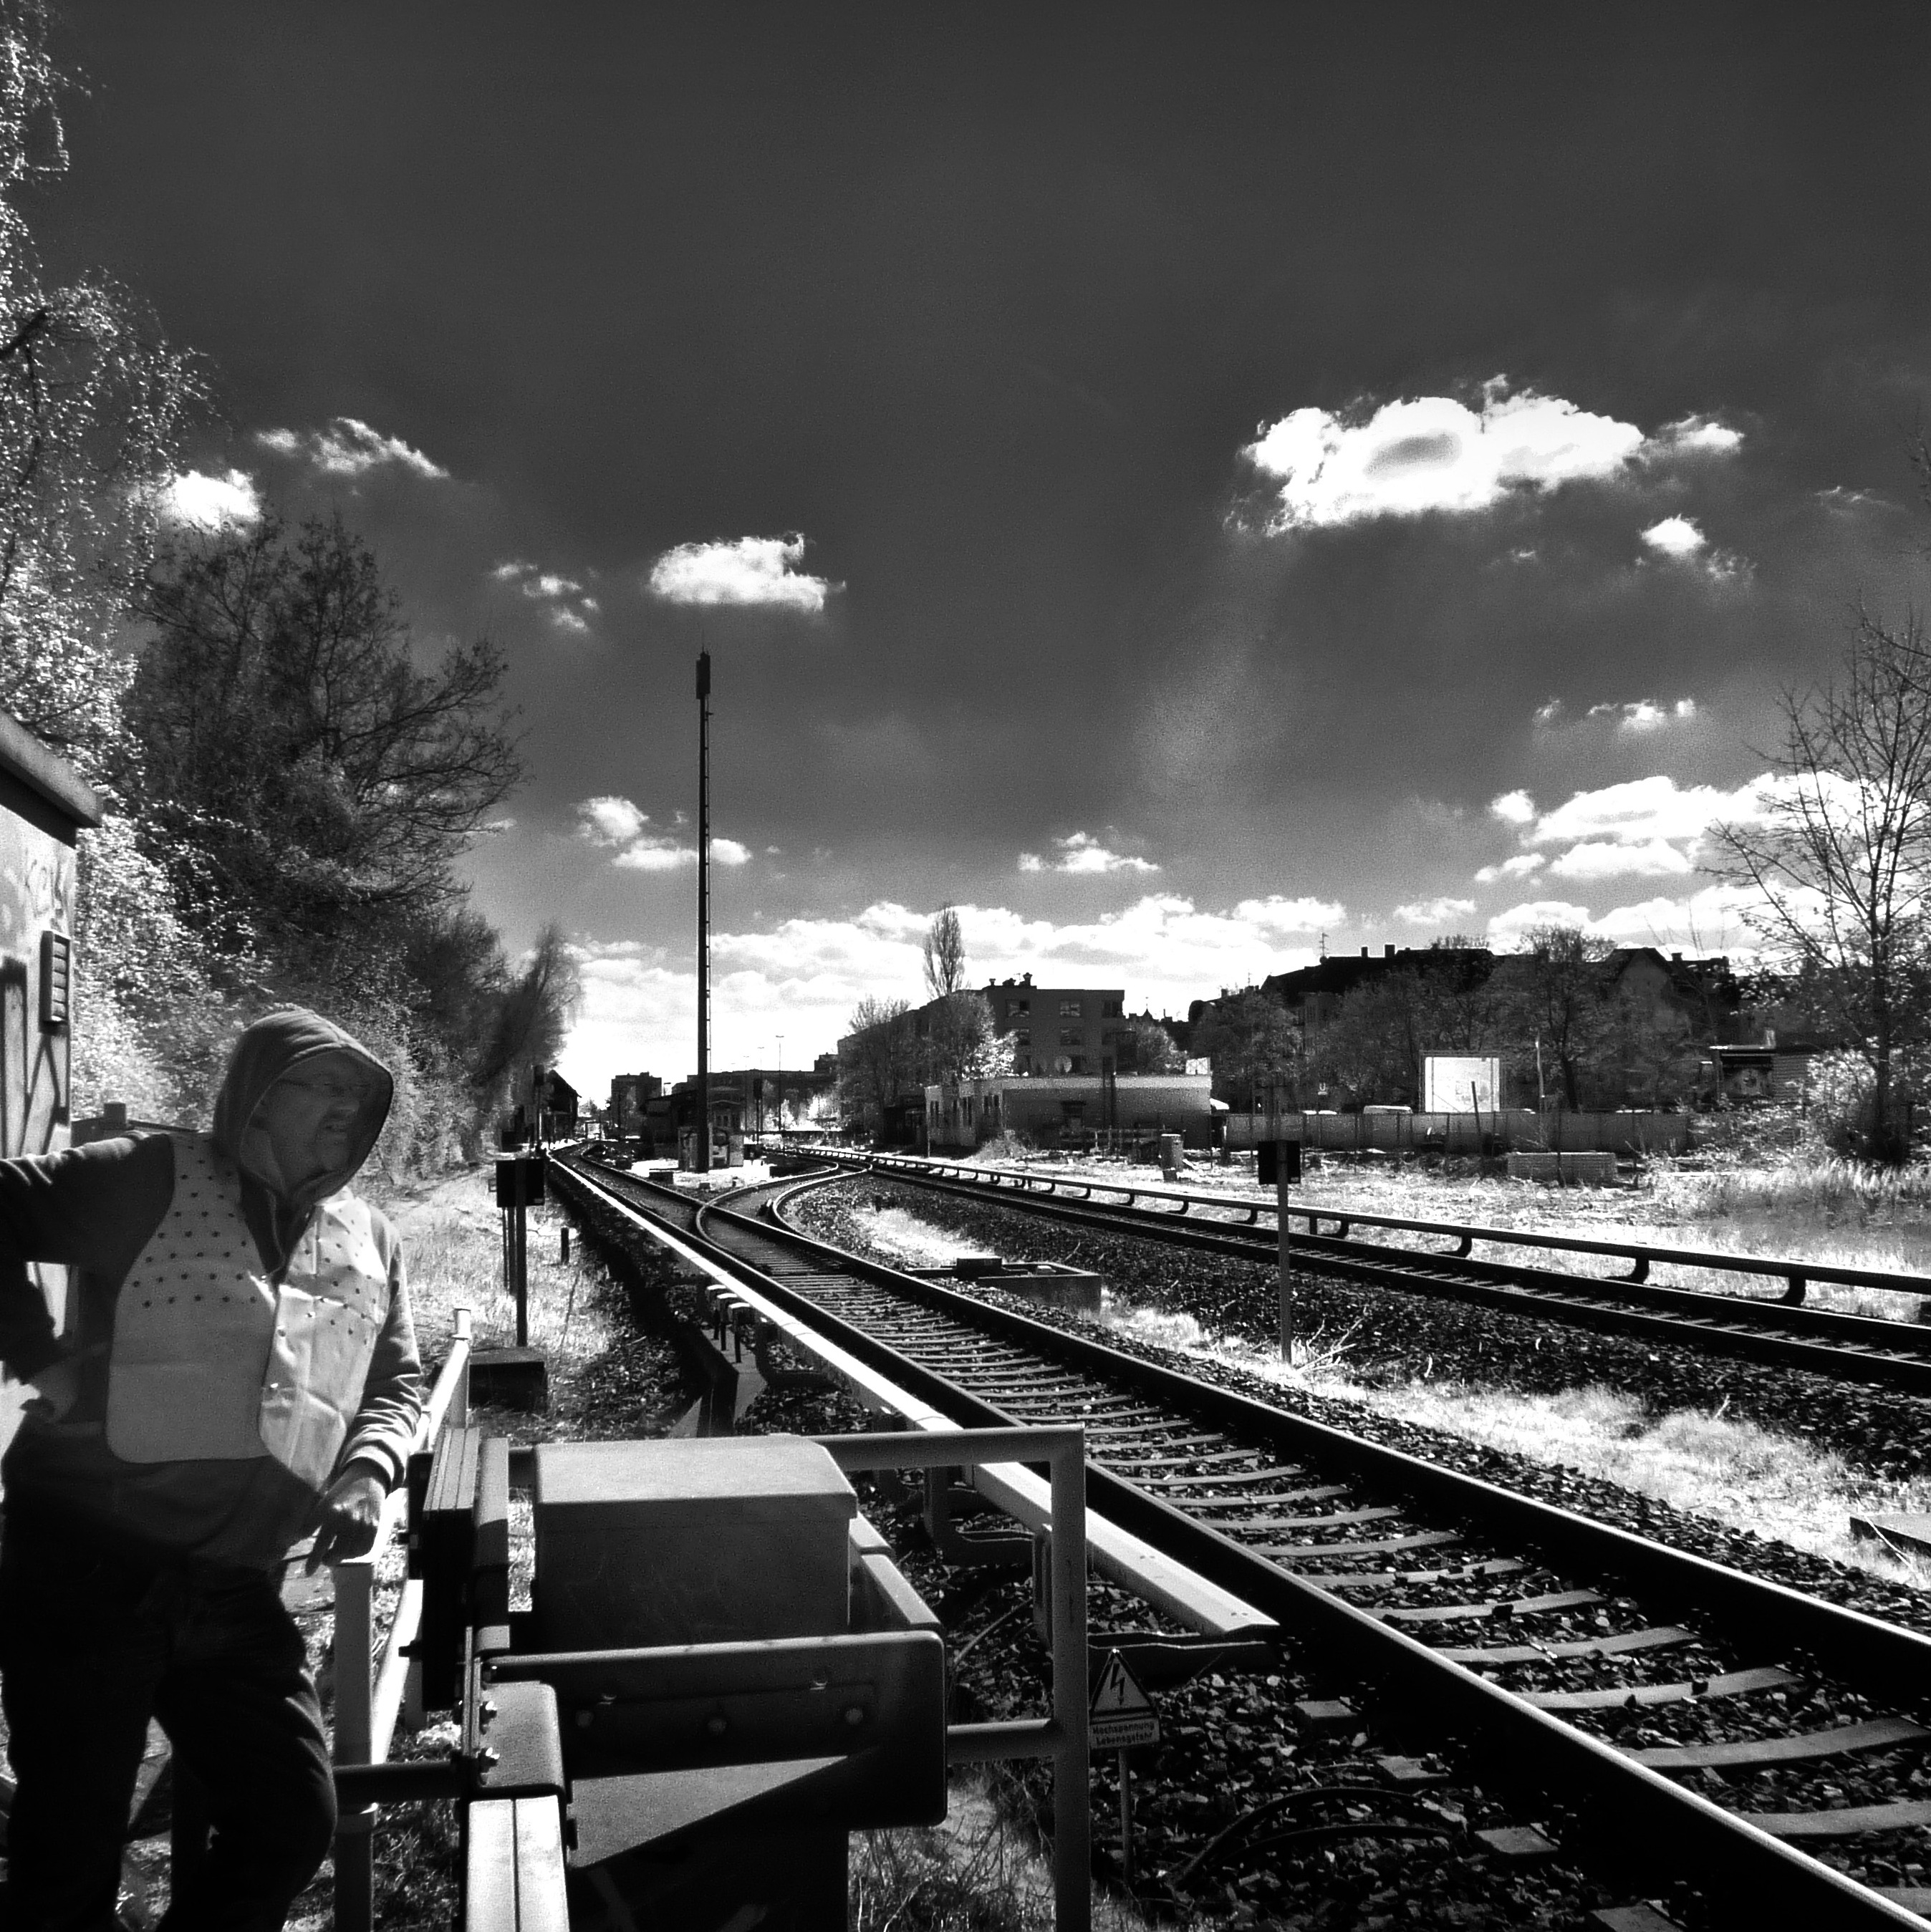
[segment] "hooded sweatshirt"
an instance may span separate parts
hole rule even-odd
[[[310,1012],[291,1008],[256,1022],[238,1039],[216,1106],[212,1137],[158,1134],[109,1139],[46,1156],[0,1162],[0,1360],[23,1378],[66,1357],[80,1370],[79,1398],[58,1420],[28,1410],[1,1466],[10,1518],[140,1559],[184,1562],[212,1571],[272,1567],[319,1516],[320,1492],[263,1445],[238,1443],[221,1455],[171,1457],[130,1436],[129,1413],[158,1414],[152,1381],[141,1384],[138,1326],[156,1318],[131,1303],[118,1348],[116,1331],[124,1285],[151,1285],[176,1261],[181,1288],[230,1287],[253,1276],[257,1299],[281,1290],[293,1263],[313,1274],[324,1234],[350,1226],[365,1241],[362,1272],[377,1276],[369,1318],[380,1323],[335,1472],[355,1462],[391,1486],[400,1479],[420,1408],[422,1383],[399,1243],[387,1219],[344,1190],[380,1135],[394,1090],[388,1070],[341,1028]],[[357,1079],[364,1090],[353,1125],[323,1171],[290,1181],[258,1116],[269,1090],[286,1076],[324,1069]],[[203,1188],[213,1189],[213,1228],[244,1220],[253,1253],[194,1249],[191,1239]],[[72,1270],[67,1334],[56,1337],[44,1298],[26,1274],[30,1262],[62,1263]]]

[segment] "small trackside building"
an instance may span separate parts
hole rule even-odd
[[[925,1088],[926,1143],[931,1152],[969,1150],[1009,1131],[1039,1146],[1088,1145],[1098,1136],[1116,1133],[1131,1136],[1179,1132],[1189,1146],[1208,1145],[1214,1116],[1210,1078],[1205,1075],[1068,1076],[1041,1077],[1008,1076]]]
[[[70,1072],[75,994],[74,945],[77,834],[102,823],[101,802],[73,770],[11,716],[0,712],[0,1156],[38,1155],[67,1146],[71,1122]],[[65,1315],[65,1270],[49,1264],[34,1268],[58,1328]],[[27,1389],[11,1381],[0,1389],[0,1448],[11,1439]]]

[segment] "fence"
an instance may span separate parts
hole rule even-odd
[[[1475,1112],[1235,1113],[1226,1116],[1227,1146],[1248,1149],[1266,1141],[1284,1138],[1312,1148],[1429,1151],[1472,1155],[1496,1149],[1552,1152],[1680,1153],[1687,1148],[1692,1117],[1686,1112],[1561,1111],[1540,1113],[1521,1108]]]
[[[387,1498],[376,1539],[368,1555],[334,1565],[335,1762],[343,1766],[386,1762],[398,1718],[407,1707],[413,1725],[422,1721],[419,1672],[404,1653],[418,1634],[424,1588],[420,1579],[406,1580],[377,1667],[373,1648],[375,1568],[407,1504],[407,1484],[399,1484]],[[369,1932],[373,1922],[373,1837],[375,1807],[344,1810],[339,1818],[335,1847],[335,1922],[338,1932]],[[467,1425],[473,1312],[460,1307],[455,1312],[450,1350],[426,1406],[411,1449],[419,1453],[433,1447],[445,1424]]]

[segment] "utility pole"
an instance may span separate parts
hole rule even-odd
[[[710,1094],[709,1068],[710,1003],[709,960],[710,835],[710,830],[709,758],[710,659],[707,650],[700,652],[696,664],[696,692],[700,712],[698,846],[697,972],[698,1001],[698,1127],[695,1165],[697,1172],[708,1173],[711,1166]]]

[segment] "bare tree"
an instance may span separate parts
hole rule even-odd
[[[948,903],[933,916],[923,944],[924,978],[929,990],[935,999],[947,999],[964,989],[966,981],[966,949],[960,922],[956,910]]]
[[[1931,859],[1931,661],[1920,620],[1913,613],[1902,630],[1891,630],[1860,607],[1839,679],[1806,694],[1783,693],[1785,746],[1773,758],[1778,776],[1757,822],[1715,828],[1727,878],[1755,889],[1760,901],[1747,916],[1774,957],[1869,1065],[1873,1086],[1866,1150],[1882,1160],[1903,1157],[1893,1072],[1893,1053],[1915,1040],[1924,1027],[1927,966],[1926,861]]]

